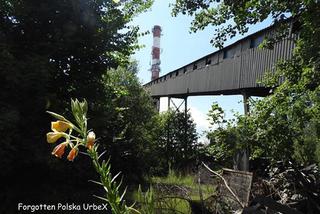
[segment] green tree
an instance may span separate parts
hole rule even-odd
[[[285,28],[288,24],[284,21],[292,17],[296,18],[300,21],[312,11],[316,11],[317,1],[308,1],[300,0],[288,1],[282,0],[278,1],[268,0],[263,1],[249,0],[195,0],[176,0],[176,4],[173,4],[172,15],[176,16],[180,13],[194,16],[190,29],[192,32],[196,32],[210,26],[215,26],[213,36],[210,42],[214,44],[217,47],[221,48],[226,40],[235,36],[239,33],[243,35],[244,33],[248,32],[250,26],[263,21],[268,18],[272,18],[273,22],[283,26],[282,27],[277,35],[281,37],[288,32]]]
[[[258,155],[257,143],[255,137],[255,128],[251,117],[237,114],[234,115],[235,119],[225,120],[224,112],[220,106],[216,103],[213,103],[209,111],[208,115],[208,119],[212,127],[207,133],[207,137],[210,142],[206,149],[209,150],[208,151],[219,164],[225,167],[232,167],[234,163],[233,159],[237,153],[241,151],[246,148],[250,150],[256,152],[251,154],[253,158]]]
[[[274,89],[272,95],[258,102],[254,107],[250,117],[246,120],[252,121],[252,128],[256,131],[249,136],[259,147],[258,152],[252,151],[256,154],[267,154],[275,160],[294,160],[302,164],[319,162],[319,130],[317,125],[319,121],[319,92],[320,74],[319,70],[320,54],[320,22],[317,17],[320,11],[320,2],[315,0],[307,1],[302,0],[288,1],[256,1],[252,0],[238,1],[183,1],[177,0],[173,10],[173,14],[186,13],[195,17],[191,27],[193,31],[201,30],[210,25],[217,26],[213,41],[216,46],[221,47],[226,39],[234,36],[238,33],[242,34],[248,31],[250,25],[260,22],[270,17],[278,26],[278,32],[275,36],[264,41],[264,47],[272,48],[272,44],[290,32],[298,31],[299,37],[296,41],[296,47],[292,59],[285,62],[279,62],[275,74],[265,80],[265,85]],[[279,87],[279,78],[285,79]],[[294,23],[290,28],[290,22]]]
[[[183,170],[188,167],[196,165],[196,161],[198,158],[197,149],[199,145],[197,141],[198,141],[198,136],[196,130],[196,125],[192,119],[190,114],[185,115],[185,112],[173,111],[171,110],[160,115],[160,124],[158,134],[158,147],[157,149],[159,154],[158,156],[163,169],[166,173],[170,164],[171,168]]]
[[[103,108],[103,113],[97,110],[93,117],[96,118],[92,123],[93,127],[101,133],[101,140],[106,149],[111,157],[111,162],[114,169],[125,172],[126,178],[132,182],[136,182],[141,181],[143,175],[149,172],[148,160],[152,159],[156,131],[153,131],[158,128],[155,109],[151,98],[140,84],[136,75],[137,71],[137,63],[133,62],[126,67],[119,67],[116,69],[110,70],[104,75],[103,80],[105,84],[105,90],[109,95]]]
[[[152,1],[136,0],[123,1],[116,3],[111,0],[95,1],[87,0],[47,1],[0,0],[0,81],[1,85],[0,96],[0,132],[5,133],[0,142],[0,154],[4,161],[0,165],[0,177],[9,182],[2,194],[6,196],[3,207],[8,203],[12,203],[16,200],[42,200],[48,197],[42,197],[45,192],[51,197],[62,200],[68,198],[62,192],[73,192],[68,190],[72,185],[76,186],[77,181],[72,181],[73,174],[85,172],[85,167],[81,166],[81,160],[73,173],[67,167],[60,164],[50,164],[54,161],[45,154],[49,150],[43,143],[43,138],[49,118],[44,112],[48,108],[54,111],[60,111],[66,108],[71,98],[86,98],[94,108],[89,108],[99,111],[104,109],[96,107],[104,105],[109,95],[105,89],[105,84],[102,80],[107,69],[127,64],[130,56],[137,47],[138,26],[130,26],[130,22],[135,15],[150,7]],[[56,180],[54,176],[50,176],[49,168],[55,168],[50,172],[62,173],[69,179],[62,183]],[[22,176],[25,182],[18,181]],[[45,186],[45,190],[41,190],[41,185]],[[19,192],[26,192],[24,196]],[[16,204],[14,209],[16,213]]]

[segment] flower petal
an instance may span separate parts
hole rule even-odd
[[[65,133],[61,132],[50,132],[46,134],[47,138],[47,142],[50,143],[54,143],[60,138],[65,136]]]
[[[74,126],[73,125],[67,122],[58,120],[59,121],[53,122],[51,122],[51,129],[54,131],[60,132],[64,132],[68,129],[70,129]]]
[[[59,158],[61,158],[63,156],[65,149],[66,145],[66,141],[65,143],[62,143],[56,146],[52,152],[52,155],[54,155]]]
[[[87,144],[86,145],[88,149],[92,149],[93,146],[95,142],[95,136],[96,138],[94,131],[93,133],[92,131],[88,133],[87,138]]]
[[[78,153],[78,149],[76,148],[72,148],[67,157],[67,158],[69,161],[73,161],[77,155]]]

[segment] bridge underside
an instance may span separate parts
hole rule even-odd
[[[191,96],[210,96],[229,95],[242,95],[246,94],[246,96],[254,96],[263,97],[267,96],[271,93],[271,89],[270,88],[260,87],[258,88],[246,88],[234,90],[215,91],[197,92],[177,93],[179,94],[170,93],[163,95],[152,95],[153,98],[169,97],[174,98],[183,98]]]

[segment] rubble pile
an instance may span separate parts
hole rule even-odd
[[[279,162],[272,165],[266,169],[268,176],[263,178],[255,176],[251,191],[251,202],[250,206],[256,206],[260,203],[260,210],[266,210],[270,209],[269,201],[274,210],[282,205],[284,205],[301,213],[320,213],[320,178],[319,167],[315,164],[305,167],[296,167],[291,163],[284,164],[283,162]]]

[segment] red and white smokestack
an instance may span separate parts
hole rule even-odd
[[[152,56],[152,65],[151,69],[152,75],[151,80],[153,80],[159,78],[160,68],[160,38],[162,29],[161,28],[159,25],[155,25],[152,30],[153,34],[153,39]]]

